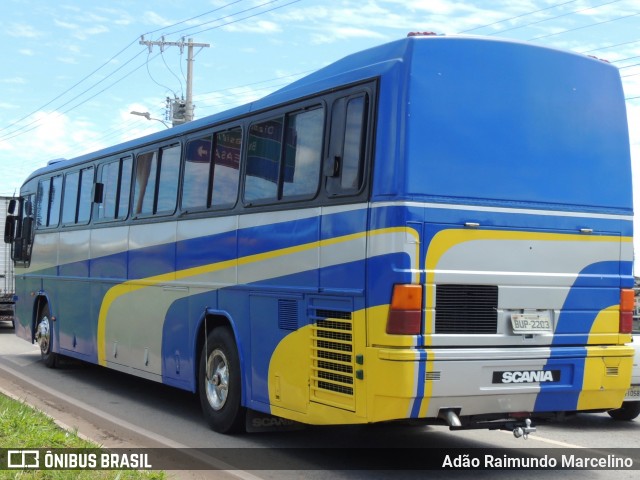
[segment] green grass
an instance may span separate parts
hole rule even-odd
[[[0,395],[0,448],[22,449],[37,448],[100,448],[100,446],[79,437],[76,432],[69,432],[57,426],[51,418],[25,404]],[[130,480],[147,479],[160,480],[166,478],[165,473],[157,471],[149,472],[142,472],[131,470],[116,471],[112,470],[27,470],[23,471],[11,470],[0,470],[0,479],[29,480],[64,480],[69,479]]]

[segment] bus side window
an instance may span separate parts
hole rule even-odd
[[[239,177],[242,137],[242,130],[239,128],[235,128],[221,132],[215,134],[214,165],[213,177],[211,180],[211,191],[210,206],[215,207],[232,207],[236,202],[238,193]]]
[[[328,193],[333,196],[354,194],[359,192],[362,186],[368,114],[368,94],[359,94],[361,95],[340,98],[335,101],[332,109],[329,154],[325,161],[324,174],[327,178],[326,188]]]
[[[188,141],[186,145],[185,163],[182,194],[181,207],[186,210],[199,209],[207,207],[208,203],[209,180],[211,175],[211,164],[212,142],[210,136],[207,136]]]
[[[36,224],[38,228],[54,227],[58,225],[60,216],[60,212],[62,188],[62,175],[60,175],[40,181],[38,185],[38,197],[36,211]]]
[[[68,225],[76,223],[76,212],[78,196],[78,190],[80,175],[80,171],[67,173],[65,176],[65,183],[63,201],[62,221],[63,225]]]
[[[158,190],[155,210],[153,214],[158,213],[170,214],[174,212],[176,207],[178,190],[178,182],[180,175],[180,166],[181,148],[179,144],[161,149],[160,164],[160,170],[158,178]]]
[[[132,157],[124,157],[119,160],[101,165],[99,169],[99,181],[103,185],[102,198],[102,203],[98,204],[96,216],[98,220],[108,220],[125,219],[128,215],[131,183]]]
[[[91,209],[93,200],[92,196],[92,192],[94,181],[94,167],[89,167],[80,171],[80,181],[78,197],[78,203],[76,223],[81,224],[87,224],[90,219]]]
[[[136,169],[134,205],[134,214],[141,216],[160,214],[169,214],[174,213],[177,201],[178,183],[180,171],[180,160],[181,150],[180,145],[174,145],[138,155]]]
[[[134,208],[134,214],[153,214],[155,191],[157,176],[158,151],[154,151],[138,155],[136,164],[135,181]]]
[[[247,154],[246,163],[244,199],[248,205],[256,201],[273,201],[277,200],[280,162],[282,146],[282,137],[284,118],[280,116],[252,124],[249,129],[247,144]]]
[[[320,108],[312,109],[287,115],[287,124],[285,144],[282,180],[282,197],[312,197],[317,193],[323,145],[324,109]]]
[[[313,198],[317,194],[323,144],[324,110],[322,106],[315,105],[303,110],[294,111],[278,117],[252,124],[250,128],[247,147],[247,160],[244,199],[249,204],[255,201],[268,202],[301,200]]]
[[[91,195],[93,184],[93,177],[94,167],[89,167],[76,172],[66,173],[65,178],[64,195],[62,207],[62,225],[85,224],[89,222],[92,200]]]

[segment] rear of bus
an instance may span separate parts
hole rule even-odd
[[[410,38],[405,76],[407,88],[397,92],[398,104],[380,101],[379,108],[370,233],[392,227],[406,232],[389,263],[372,256],[368,265],[368,364],[369,409],[374,421],[394,418],[441,419],[453,427],[466,427],[503,418],[525,418],[532,414],[603,410],[619,407],[629,386],[633,352],[629,346],[633,305],[631,168],[624,96],[618,69],[599,59],[525,44],[466,37]],[[400,83],[397,76],[380,79],[380,99],[386,98]],[[390,175],[389,159],[398,158]]]

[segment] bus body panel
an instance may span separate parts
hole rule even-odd
[[[61,169],[149,150],[151,145],[168,145],[224,122],[249,128],[253,119],[320,92],[328,103],[342,87],[353,97],[361,81],[371,111],[371,162],[364,165],[363,190],[344,197],[323,191],[334,174],[324,167],[316,197],[273,207],[238,203],[227,211],[178,211],[174,214],[93,223],[88,227],[38,229],[30,264],[16,268],[17,313],[16,334],[33,342],[39,306],[46,302],[55,320],[53,351],[196,392],[200,353],[211,324],[228,324],[234,333],[242,375],[242,406],[313,424],[360,423],[405,419],[441,421],[446,410],[465,418],[616,408],[628,387],[633,354],[628,335],[619,333],[620,289],[633,287],[632,209],[628,133],[618,70],[591,58],[518,43],[472,38],[409,38],[350,56],[253,104],[112,149],[35,172],[23,187],[22,197],[36,193],[38,181]],[[394,285],[412,284],[422,287],[419,331],[401,335],[387,332]],[[326,149],[333,143],[327,117],[324,163],[332,160]],[[530,330],[518,330],[521,321],[534,322]]]

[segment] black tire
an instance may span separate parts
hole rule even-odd
[[[208,336],[201,354],[198,377],[198,390],[203,414],[207,422],[214,431],[221,433],[237,433],[245,430],[246,409],[241,406],[241,376],[239,358],[234,338],[230,329],[220,327],[214,329]],[[209,379],[207,375],[207,363],[209,363]]]
[[[608,411],[609,416],[615,420],[620,421],[629,421],[635,419],[640,413],[640,401],[636,401],[632,402],[623,402],[621,408],[613,410]]]
[[[48,304],[45,304],[42,308],[39,315],[35,330],[34,340],[39,344],[41,352],[41,357],[44,364],[49,368],[55,368],[58,363],[58,355],[52,351],[52,347],[54,336],[54,331]]]

